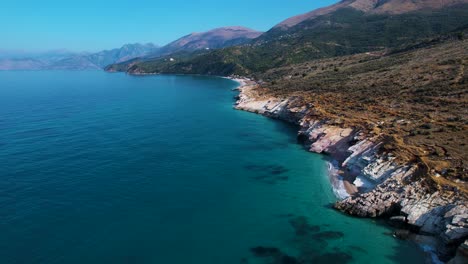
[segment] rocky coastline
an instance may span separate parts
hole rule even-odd
[[[395,236],[406,239],[412,239],[432,250],[440,260],[450,263],[466,263],[468,254],[467,246],[468,230],[468,207],[467,198],[463,193],[445,192],[432,188],[424,175],[430,172],[416,160],[406,161],[400,160],[397,154],[385,149],[386,137],[380,134],[369,133],[363,129],[322,117],[314,111],[314,106],[306,103],[299,97],[278,98],[273,96],[260,95],[256,90],[259,85],[254,81],[244,78],[230,78],[240,83],[239,92],[235,106],[236,109],[252,112],[299,125],[298,139],[306,145],[309,151],[328,155],[334,162],[336,175],[331,175],[334,188],[338,185],[344,186],[347,193],[335,204],[335,208],[347,214],[358,217],[386,218],[390,224],[398,228]]]

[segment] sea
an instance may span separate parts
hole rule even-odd
[[[233,109],[238,82],[216,77],[168,75],[137,76],[97,71],[14,71],[0,73],[0,264],[144,263],[167,264],[232,264],[391,263],[423,263],[428,260],[422,249],[413,242],[398,240],[391,234],[395,231],[379,220],[352,218],[333,209],[333,203],[337,200],[328,176],[327,157],[309,152],[296,139],[298,127],[254,114]]]

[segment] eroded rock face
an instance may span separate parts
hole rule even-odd
[[[339,162],[341,169],[351,175],[364,177],[375,184],[374,188],[370,191],[352,196],[336,203],[335,207],[340,210],[351,215],[362,217],[400,216],[408,226],[420,233],[438,237],[442,244],[438,249],[439,255],[444,259],[454,255],[457,247],[468,238],[468,213],[467,200],[465,196],[456,194],[444,194],[432,191],[425,187],[424,180],[419,175],[417,164],[399,162],[393,154],[381,151],[382,139],[377,135],[368,136],[355,128],[344,127],[322,120],[317,120],[309,117],[308,113],[313,110],[306,106],[297,106],[296,98],[271,98],[257,97],[255,93],[255,86],[245,86],[240,88],[239,99],[236,104],[236,108],[295,123],[301,126],[299,136],[310,145],[310,151],[329,155]]]

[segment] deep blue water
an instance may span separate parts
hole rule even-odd
[[[189,76],[160,76],[138,77],[100,72],[0,72],[0,263],[149,263],[170,264],[286,263],[287,255],[312,263],[421,263],[423,257],[418,247],[408,242],[398,241],[388,234],[391,230],[371,220],[351,218],[334,211],[330,206],[335,200],[326,172],[326,164],[322,156],[306,152],[295,140],[296,128],[261,116],[232,109],[235,83],[226,79]]]

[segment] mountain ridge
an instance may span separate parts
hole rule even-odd
[[[184,36],[164,46],[157,52],[150,57],[158,57],[182,51],[194,51],[202,49],[218,49],[246,43],[258,37],[264,33],[252,29],[240,26],[228,26],[213,29],[205,32],[195,32]]]
[[[401,14],[426,9],[438,9],[455,5],[468,3],[468,0],[443,0],[445,1],[437,0],[342,0],[336,4],[315,10],[289,18],[274,26],[273,29],[287,29],[297,25],[307,20],[313,19],[323,15],[326,15],[343,8],[349,7],[366,13],[379,14]]]
[[[455,31],[466,26],[466,17],[468,17],[468,3],[458,6],[449,5],[440,9],[413,11],[402,14],[386,14],[366,13],[351,7],[338,8],[336,11],[307,20],[285,30],[273,28],[252,41],[245,44],[211,51],[179,54],[172,54],[166,58],[153,58],[110,66],[106,68],[111,71],[126,71],[137,74],[146,73],[178,73],[220,75],[248,75],[291,64],[317,59],[348,55],[366,52],[373,52],[385,50],[400,49]],[[348,4],[355,1],[347,0]]]

